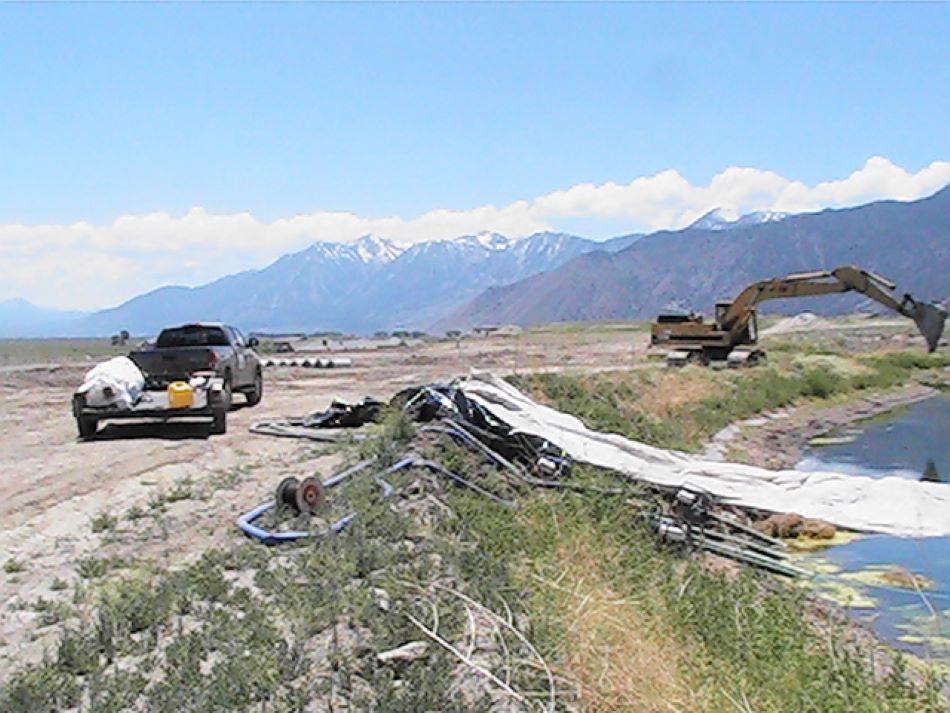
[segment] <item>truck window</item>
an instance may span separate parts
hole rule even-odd
[[[228,346],[229,342],[226,333],[219,327],[195,325],[162,330],[155,345],[159,348],[213,346]]]

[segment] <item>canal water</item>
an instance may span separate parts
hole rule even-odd
[[[848,608],[855,617],[865,620],[884,638],[896,646],[926,658],[950,660],[950,537],[912,539],[883,536],[866,536],[809,557],[810,563],[826,574],[819,578],[818,589]],[[826,470],[876,477],[895,476],[943,483],[950,489],[950,396],[940,395],[815,440],[797,467],[804,470]],[[893,586],[895,572],[904,572],[902,586]],[[922,591],[916,590],[908,572],[924,578],[916,582]]]

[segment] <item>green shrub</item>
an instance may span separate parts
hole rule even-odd
[[[831,369],[815,368],[809,368],[804,373],[802,377],[801,394],[806,397],[827,398],[831,396],[849,391],[852,385],[848,378]]]
[[[76,629],[65,629],[62,633],[57,651],[56,664],[61,670],[74,675],[85,675],[99,669],[100,663],[98,640],[94,632],[84,627]]]
[[[89,680],[89,690],[90,710],[99,713],[121,713],[132,709],[133,705],[146,688],[148,680],[143,674],[137,671],[124,671],[114,669],[108,672],[95,671]],[[182,710],[187,709],[187,705],[183,703]]]
[[[97,579],[103,577],[111,571],[126,566],[126,561],[118,557],[101,557],[88,556],[80,559],[77,563],[77,573],[84,579]]]
[[[100,533],[106,531],[112,530],[118,525],[118,519],[108,512],[104,511],[96,515],[91,521],[91,528],[94,533]]]
[[[6,560],[3,566],[4,573],[12,574],[19,573],[24,571],[27,569],[26,564],[15,558],[11,558]]]
[[[52,663],[47,662],[39,665],[29,665],[17,672],[0,690],[0,710],[21,713],[48,713],[78,706],[81,694],[81,686],[74,676]]]

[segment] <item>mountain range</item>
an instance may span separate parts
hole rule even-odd
[[[74,325],[87,315],[83,312],[42,308],[22,299],[14,298],[0,301],[0,337],[35,337],[70,333]]]
[[[735,221],[708,215],[686,230],[656,232],[615,253],[595,252],[576,257],[554,270],[486,291],[438,322],[439,329],[460,328],[483,323],[514,323],[524,326],[555,321],[650,318],[673,307],[680,311],[693,310],[709,314],[717,300],[731,298],[747,285],[763,278],[853,264],[895,280],[900,295],[906,292],[926,301],[942,301],[950,297],[950,186],[929,197],[913,202],[881,201],[854,208],[795,215],[760,215],[755,220]],[[806,310],[828,315],[863,309],[879,311],[883,308],[860,295],[848,294],[812,299],[773,300],[763,305],[765,312],[791,313]]]
[[[146,336],[169,324],[203,320],[230,322],[247,331],[338,331],[363,334],[394,329],[447,330],[485,324],[534,324],[552,321],[648,318],[671,308],[709,312],[717,299],[729,298],[751,282],[766,277],[853,264],[884,274],[920,299],[941,300],[950,296],[950,190],[950,186],[928,198],[912,202],[882,201],[854,208],[795,215],[767,212],[739,215],[718,209],[711,211],[683,230],[621,236],[601,243],[570,234],[547,232],[516,240],[492,232],[403,246],[370,234],[352,243],[319,242],[282,257],[263,269],[243,271],[197,287],[168,286],[142,294],[113,308],[89,314],[43,310],[21,300],[0,301],[0,336],[102,336],[125,330]],[[817,299],[768,302],[765,311],[839,313],[869,306],[859,296],[847,295]]]
[[[283,256],[267,267],[231,275],[199,287],[165,287],[143,294],[114,308],[95,313],[78,321],[75,328],[85,334],[109,334],[125,328],[134,333],[152,333],[169,324],[200,320],[232,322],[248,331],[338,331],[363,333],[400,328],[424,329],[458,305],[487,289],[556,268],[573,257],[594,250],[616,251],[627,247],[640,236],[623,236],[601,243],[572,235],[546,232],[515,240],[492,232],[403,247],[371,234],[349,244],[318,242],[301,251]]]

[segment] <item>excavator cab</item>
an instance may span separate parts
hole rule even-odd
[[[746,322],[731,339],[732,346],[741,345],[753,345],[757,343],[758,334],[757,323],[757,310],[753,307],[749,307],[745,316]],[[727,334],[732,331],[732,326],[728,324],[728,314],[733,305],[733,301],[718,301],[715,306],[715,322],[719,331]]]
[[[718,329],[722,330],[726,329],[725,324],[727,314],[732,305],[732,301],[718,301],[715,306],[715,321]]]

